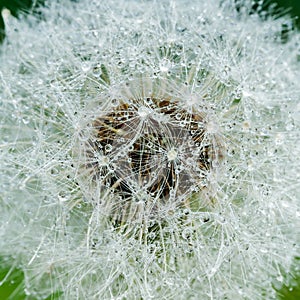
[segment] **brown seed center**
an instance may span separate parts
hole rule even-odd
[[[111,212],[117,220],[126,220],[137,215],[141,205],[143,206],[143,212],[151,216],[160,210],[164,206],[172,207],[182,205],[193,192],[201,190],[206,187],[206,177],[213,167],[213,162],[222,158],[222,150],[215,136],[211,136],[206,130],[205,113],[190,113],[179,106],[177,102],[173,102],[169,99],[156,99],[148,98],[144,100],[123,102],[108,113],[97,117],[92,124],[93,134],[86,147],[87,160],[86,167],[91,171],[94,181],[111,190],[113,194],[117,195],[120,202],[111,204]]]

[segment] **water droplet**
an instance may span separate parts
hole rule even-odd
[[[173,148],[172,149],[168,151],[167,156],[168,160],[171,161],[175,160],[176,159],[178,154],[176,150]]]
[[[105,146],[105,151],[107,152],[111,152],[113,148],[112,145],[108,144],[106,145]]]
[[[275,137],[275,143],[276,145],[280,145],[283,144],[284,140],[284,135],[281,133],[277,133]]]
[[[68,200],[68,196],[67,193],[63,192],[65,191],[60,191],[58,195],[58,198],[60,202],[64,202]]]
[[[289,131],[293,130],[294,126],[292,123],[288,123],[287,125],[286,123],[286,130]]]
[[[23,116],[22,121],[25,125],[28,124],[30,120],[29,117],[24,117]]]
[[[92,71],[93,76],[98,77],[96,78],[100,77],[101,73],[102,73],[101,68],[101,67],[102,66],[98,65],[94,67]]]
[[[85,73],[89,71],[90,69],[90,64],[86,62],[83,62],[81,66],[83,72],[85,72]]]
[[[139,107],[138,111],[138,115],[142,118],[146,118],[150,113],[152,111],[148,108],[144,106],[140,106],[142,107]]]
[[[54,167],[54,169],[53,167],[50,171],[51,176],[57,176],[59,174],[59,170],[58,169]]]
[[[178,112],[175,116],[176,119],[179,120],[181,119],[181,114],[179,113]]]
[[[117,107],[119,104],[119,100],[117,99],[112,99],[111,102],[112,106]]]
[[[192,235],[192,233],[190,229],[188,228],[186,229],[184,229],[182,233],[183,240],[184,239],[190,239]]]

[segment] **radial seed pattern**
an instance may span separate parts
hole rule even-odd
[[[91,190],[101,190],[100,194],[109,191],[120,196],[111,203],[104,203],[108,216],[118,223],[122,223],[139,219],[161,216],[165,213],[169,213],[178,206],[184,206],[189,207],[189,199],[193,193],[201,191],[207,187],[207,176],[219,163],[223,155],[221,141],[207,131],[208,121],[206,114],[199,108],[190,107],[189,110],[183,108],[177,100],[168,95],[164,95],[159,98],[153,93],[147,96],[136,97],[132,95],[124,100],[112,99],[113,104],[105,113],[100,113],[91,124],[91,136],[84,145],[85,165],[85,176],[91,177]]]

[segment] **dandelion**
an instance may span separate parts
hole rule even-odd
[[[54,1],[42,10],[43,20],[38,22],[32,16],[27,21],[10,19],[7,23],[7,38],[1,50],[0,91],[1,108],[0,179],[1,200],[0,255],[24,271],[27,296],[43,299],[56,292],[64,299],[275,299],[274,286],[284,285],[284,274],[289,271],[292,259],[299,253],[297,231],[299,224],[299,112],[299,33],[292,31],[285,32],[285,40],[281,39],[282,24],[288,24],[286,19],[262,19],[252,8],[251,1],[241,1],[238,9],[233,0],[193,3],[189,1],[108,1],[104,3],[83,0],[79,3]]]

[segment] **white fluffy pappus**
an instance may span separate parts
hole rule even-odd
[[[26,293],[41,300],[58,290],[64,299],[275,299],[274,285],[282,283],[293,259],[299,252],[299,209],[300,139],[299,33],[291,31],[286,41],[281,41],[281,24],[287,20],[270,18],[263,21],[257,13],[251,12],[251,1],[244,1],[238,10],[232,1],[110,1],[83,1],[78,2],[52,1],[43,10],[43,19],[38,22],[32,17],[20,21],[8,19],[7,38],[0,53],[0,192],[0,255],[14,261],[25,273]]]

